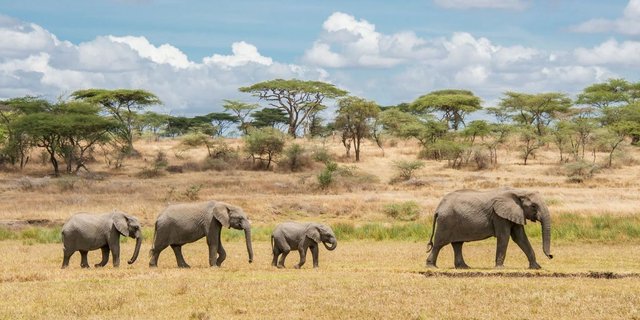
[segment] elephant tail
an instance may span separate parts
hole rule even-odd
[[[436,212],[433,219],[432,231],[431,235],[430,240],[427,247],[427,253],[431,251],[433,247],[433,237],[435,232],[435,228],[438,215],[438,213]]]
[[[272,252],[273,252],[274,246],[274,237],[272,234],[270,239]]]

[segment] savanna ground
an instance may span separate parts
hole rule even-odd
[[[356,167],[354,178],[339,180],[325,191],[318,187],[317,175],[324,165],[299,173],[245,171],[241,170],[171,173],[145,180],[136,175],[151,164],[158,151],[166,153],[170,166],[196,162],[205,157],[206,150],[177,151],[177,141],[148,142],[141,139],[136,146],[143,156],[127,161],[121,170],[110,169],[99,162],[91,164],[92,176],[42,179],[50,168],[33,163],[23,172],[2,172],[0,186],[0,253],[0,318],[166,318],[223,319],[238,318],[261,319],[279,318],[442,319],[640,319],[640,167],[633,159],[640,159],[640,150],[629,146],[615,168],[604,170],[583,184],[569,183],[557,163],[558,156],[553,148],[541,150],[529,166],[520,165],[517,151],[500,150],[498,168],[480,171],[448,169],[445,162],[428,161],[410,183],[388,183],[396,173],[392,161],[415,158],[417,145],[402,141],[385,149],[385,156],[373,145],[365,145],[361,164],[339,159],[339,167]],[[529,223],[526,228],[543,269],[529,272],[524,254],[511,242],[503,272],[519,276],[481,276],[494,274],[495,239],[465,244],[465,259],[473,268],[474,277],[425,276],[426,243],[431,232],[431,215],[444,193],[463,188],[486,189],[509,186],[540,191],[545,198],[553,216],[552,250],[555,258],[548,261],[541,252],[539,224]],[[157,269],[149,269],[146,253],[150,246],[154,217],[169,203],[192,201],[214,199],[242,206],[254,225],[254,264],[248,264],[241,231],[223,230],[228,258],[220,269],[207,268],[206,246],[202,240],[182,248],[191,270],[177,269],[172,250],[163,251]],[[62,250],[59,241],[59,227],[74,211],[107,212],[115,208],[134,214],[144,222],[146,239],[136,264],[85,270],[79,268],[79,253],[72,257],[70,269],[61,270]],[[335,252],[320,251],[320,268],[314,271],[309,260],[302,270],[271,268],[269,233],[274,224],[287,220],[318,221],[333,225],[340,241]],[[414,200],[422,209],[418,221],[404,222],[389,218],[384,212],[386,206]],[[439,272],[449,274],[468,273],[454,270],[452,249],[444,248],[438,260]],[[343,155],[338,141],[327,141],[327,146],[336,157]],[[126,241],[120,253],[128,260],[134,241]],[[612,279],[590,277],[596,272],[624,277]],[[298,260],[297,252],[287,258],[289,268]],[[89,255],[91,265],[99,259],[98,251]],[[321,141],[303,141],[308,147]],[[38,226],[24,226],[30,220]],[[241,142],[230,140],[237,147]]]

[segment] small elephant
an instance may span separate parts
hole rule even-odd
[[[553,256],[550,252],[551,220],[549,211],[541,196],[536,192],[506,188],[487,191],[461,190],[450,193],[444,196],[436,209],[433,224],[433,228],[427,252],[431,252],[426,261],[427,267],[435,267],[439,251],[444,245],[451,244],[454,251],[454,264],[456,268],[469,268],[463,259],[462,246],[464,242],[486,239],[493,236],[497,237],[497,243],[495,264],[496,268],[502,268],[505,258],[508,243],[510,236],[526,255],[529,261],[529,269],[540,269],[540,265],[536,261],[535,254],[524,230],[524,225],[527,219],[533,221],[540,221],[542,228],[543,251],[550,260]]]
[[[306,252],[309,247],[311,250],[313,261],[313,267],[318,269],[318,256],[319,254],[318,245],[321,241],[326,249],[330,251],[334,250],[337,246],[337,240],[333,231],[330,227],[317,223],[306,223],[287,222],[277,225],[272,234],[271,241],[273,256],[272,266],[276,266],[279,268],[285,268],[284,264],[286,257],[292,248],[298,250],[300,256],[300,260],[298,264],[293,267],[297,269],[303,266],[306,260]],[[277,257],[282,255],[279,261]],[[328,242],[332,246],[327,246]]]
[[[209,265],[219,267],[226,258],[226,253],[220,240],[222,227],[244,230],[247,250],[250,264],[253,260],[253,253],[251,241],[251,226],[247,217],[241,208],[217,201],[207,201],[207,202],[176,204],[168,206],[159,215],[155,224],[155,232],[151,252],[150,267],[156,267],[160,253],[169,246],[173,249],[179,268],[189,268],[181,252],[182,245],[196,241],[206,236],[207,244],[209,248]]]
[[[141,231],[141,227],[137,218],[119,211],[100,215],[96,215],[87,213],[78,213],[73,215],[63,226],[61,231],[62,235],[63,249],[64,254],[62,268],[68,267],[70,257],[78,250],[81,254],[81,268],[89,268],[87,257],[89,251],[98,249],[102,249],[102,261],[94,266],[96,267],[104,267],[108,262],[110,250],[113,257],[113,266],[118,268],[120,261],[120,250],[119,235],[131,237],[136,239],[135,249],[132,258],[127,262],[130,264],[134,263],[138,256],[142,241]]]

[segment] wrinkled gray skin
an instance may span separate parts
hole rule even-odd
[[[183,257],[181,250],[182,245],[193,242],[205,237],[209,248],[209,265],[219,267],[226,258],[226,254],[220,239],[222,227],[244,230],[248,255],[250,264],[253,260],[253,253],[251,241],[251,233],[250,222],[241,208],[217,201],[206,201],[208,202],[190,203],[170,205],[161,212],[156,221],[153,245],[151,251],[150,267],[156,267],[160,253],[169,246],[173,249],[179,268],[189,268]]]
[[[540,221],[542,226],[543,251],[547,257],[551,259],[550,246],[551,220],[549,211],[542,198],[537,192],[515,189],[500,189],[488,191],[461,190],[447,194],[441,201],[436,210],[433,228],[435,232],[435,239],[432,231],[428,252],[433,248],[426,261],[427,267],[435,267],[440,248],[450,243],[454,251],[454,264],[456,268],[469,268],[463,259],[462,246],[464,242],[486,239],[493,236],[497,237],[497,243],[495,264],[496,268],[502,269],[510,236],[527,256],[530,269],[540,269],[540,265],[536,261],[535,253],[524,231],[525,220]]]
[[[286,222],[278,225],[272,233],[271,240],[273,255],[272,266],[276,266],[279,268],[285,268],[284,264],[286,257],[291,250],[298,250],[300,257],[300,262],[293,267],[297,269],[303,266],[306,260],[306,253],[308,248],[311,249],[313,260],[313,267],[318,269],[318,264],[319,254],[318,245],[321,241],[326,249],[331,251],[335,249],[337,245],[337,240],[331,228],[325,225],[316,223],[306,223]],[[277,260],[281,254],[280,261]]]
[[[109,259],[109,250],[113,257],[113,266],[118,268],[120,261],[120,246],[119,239],[120,235],[131,237],[136,239],[136,245],[132,258],[127,262],[130,264],[134,263],[138,256],[142,240],[140,222],[134,217],[121,212],[115,211],[111,213],[100,215],[96,215],[85,213],[78,213],[72,216],[62,227],[62,237],[64,257],[63,258],[62,269],[68,266],[70,257],[78,250],[81,254],[81,268],[89,268],[87,257],[89,251],[98,249],[102,249],[102,261],[94,266],[96,267],[102,267],[106,265]]]

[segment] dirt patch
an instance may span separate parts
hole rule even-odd
[[[625,273],[603,272],[585,272],[573,273],[551,272],[484,272],[480,271],[458,272],[425,271],[418,273],[426,277],[437,277],[460,278],[493,277],[516,278],[581,278],[604,279],[640,278],[640,273]]]
[[[25,220],[0,220],[0,227],[5,227],[3,228],[14,230],[19,229],[23,229],[29,227],[50,227],[61,226],[64,221],[60,220],[38,219],[29,219]]]

